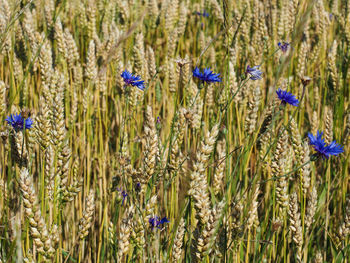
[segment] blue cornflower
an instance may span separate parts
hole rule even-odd
[[[121,193],[123,197],[122,204],[122,206],[125,200],[128,195],[124,190],[121,192]]]
[[[193,77],[195,77],[199,79],[203,82],[210,83],[216,82],[220,82],[222,81],[219,77],[220,74],[216,74],[212,72],[210,68],[205,68],[203,73],[202,74],[197,66],[193,71]]]
[[[171,222],[165,217],[163,217],[160,221],[159,223],[162,224]]]
[[[288,42],[284,42],[283,40],[282,44],[280,41],[278,44],[278,46],[283,53],[286,53],[287,52],[290,45]]]
[[[161,130],[160,129],[162,125],[161,124],[161,120],[159,116],[158,116],[156,120],[156,126],[157,130]]]
[[[332,21],[334,17],[335,16],[331,13],[329,13],[329,17],[330,21]]]
[[[159,217],[156,216],[151,218],[150,217],[149,222],[150,226],[152,230],[156,227],[156,228],[160,229],[160,221]]]
[[[196,14],[200,16],[207,17],[209,17],[209,13],[206,12],[206,10],[204,10],[203,13],[197,11]]]
[[[126,70],[125,69],[123,73],[122,71],[121,77],[122,77],[124,81],[126,86],[131,85],[131,86],[135,86],[142,90],[145,90],[144,83],[143,79],[142,81],[140,76],[134,76],[129,72]]]
[[[327,159],[332,155],[336,156],[337,155],[343,152],[344,150],[341,146],[334,141],[332,141],[328,146],[325,142],[323,138],[322,140],[323,132],[317,131],[317,137],[313,136],[313,134],[309,133],[308,132],[308,137],[310,141],[310,143],[317,152],[317,154],[323,158],[323,159]]]
[[[262,71],[259,70],[260,65],[255,66],[251,68],[248,64],[246,71],[246,74],[251,74],[250,79],[255,80],[262,79]]]
[[[29,117],[26,119],[25,119],[20,115],[22,114],[12,114],[6,118],[6,120],[8,123],[10,125],[17,131],[23,130],[23,126],[25,122],[25,129],[29,129],[32,128],[33,122],[33,120]]]
[[[282,90],[279,88],[276,92],[278,96],[278,97],[282,102],[284,104],[288,103],[294,106],[298,106],[299,105],[299,101],[292,93]]]
[[[149,221],[151,229],[155,229],[153,228],[155,227],[159,229],[161,228],[161,224],[162,225],[165,223],[169,223],[170,221],[165,217],[164,216],[161,220],[159,217],[156,216],[151,218],[150,217]]]
[[[157,217],[151,217],[153,218],[149,218],[149,223],[152,230],[155,226],[156,228],[157,222]]]
[[[125,200],[128,195],[125,190],[122,190],[122,188],[117,188],[117,191],[121,193],[119,194],[121,194],[123,198],[122,201],[122,206]]]

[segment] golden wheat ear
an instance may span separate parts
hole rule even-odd
[[[30,234],[33,240],[33,244],[35,245],[35,249],[41,254],[48,259],[52,258],[55,252],[55,249],[53,245],[53,242],[49,233],[44,219],[41,215],[40,207],[38,201],[37,195],[34,188],[32,176],[30,176],[28,171],[26,168],[22,168],[19,179],[19,184],[23,199],[24,213],[25,217],[28,221],[30,226]]]

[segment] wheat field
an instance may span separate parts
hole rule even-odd
[[[350,0],[342,0],[39,0],[0,0],[0,262],[316,262],[350,262],[350,168]]]

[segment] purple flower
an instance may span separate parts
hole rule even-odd
[[[329,13],[329,17],[330,21],[332,21],[334,16],[332,13]]]
[[[126,70],[123,71],[125,72],[122,72],[121,76],[123,79],[126,86],[130,86],[129,85],[138,87],[139,89],[143,90],[145,89],[144,85],[144,81],[143,80],[142,81],[140,76],[134,76],[129,72]]]
[[[202,74],[197,66],[193,71],[193,77],[195,77],[199,79],[203,82],[210,83],[216,82],[220,82],[222,81],[219,77],[220,74],[216,74],[212,72],[210,68],[205,68],[203,73]]]
[[[122,190],[121,188],[117,188],[117,191],[121,193],[119,194],[121,194],[123,198],[122,201],[122,205],[123,205],[125,200],[128,195],[126,192],[127,191]]]
[[[209,17],[209,13],[206,12],[206,10],[204,10],[203,13],[196,11],[196,13],[198,16]]]
[[[285,53],[288,51],[290,44],[288,42],[284,42],[283,40],[282,44],[280,41],[278,44],[279,47],[282,52]]]
[[[24,123],[25,125],[25,129],[29,129],[32,128],[33,122],[33,120],[29,117],[26,119],[25,119],[20,115],[22,114],[12,114],[6,118],[6,120],[10,126],[11,125],[16,131],[24,130],[23,129]]]
[[[286,103],[290,104],[294,106],[298,106],[299,105],[299,101],[292,93],[282,90],[279,88],[276,92],[278,96],[278,97],[282,102],[282,103],[286,104]]]
[[[122,206],[125,200],[128,195],[124,190],[121,192],[121,193],[123,197],[122,204]]]
[[[317,131],[317,137],[313,136],[313,134],[309,133],[308,132],[308,137],[310,141],[310,143],[316,151],[318,155],[322,157],[323,159],[327,159],[332,155],[336,156],[337,155],[345,151],[344,150],[339,144],[338,144],[334,141],[332,141],[328,146],[325,142],[323,138],[322,140],[323,132]]]
[[[250,79],[255,80],[262,79],[262,71],[259,70],[260,65],[255,66],[251,68],[248,64],[246,71],[246,74],[251,74]]]
[[[159,223],[162,224],[171,222],[165,217],[163,217],[160,221]]]
[[[153,218],[149,218],[149,222],[151,229],[154,229],[155,226],[156,228],[157,224],[157,217],[151,217]]]
[[[150,226],[153,231],[154,227],[158,228],[159,229],[161,228],[161,224],[162,225],[165,223],[169,223],[170,221],[165,217],[164,217],[161,219],[157,216],[150,218],[149,221]]]

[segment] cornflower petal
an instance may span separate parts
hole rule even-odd
[[[278,96],[278,97],[282,102],[283,103],[287,103],[293,106],[297,106],[299,105],[299,101],[292,93],[279,89],[276,92]]]
[[[26,119],[21,116],[21,114],[12,114],[6,118],[7,123],[13,127],[15,131],[18,131],[23,130],[23,125],[25,129],[31,129],[33,124],[33,120],[30,117],[26,118]]]
[[[308,132],[308,137],[310,141],[310,145],[312,145],[315,150],[319,156],[320,156],[324,159],[327,159],[332,155],[336,156],[344,151],[343,147],[336,143],[336,141],[332,141],[328,146],[322,138],[324,132],[317,131],[317,133],[316,138],[313,134],[309,133]]]
[[[163,224],[165,223],[169,223],[170,221],[165,217],[164,216],[161,220],[158,216],[155,216],[151,218],[150,217],[149,222],[150,226],[153,231],[154,227],[155,227],[159,229],[160,229]]]
[[[121,76],[123,79],[126,86],[134,86],[140,89],[140,90],[144,90],[145,89],[144,85],[144,81],[143,79],[142,81],[140,76],[134,76],[129,72],[126,70],[123,71],[125,72],[122,72]]]
[[[260,65],[259,65],[252,67],[251,68],[248,64],[246,71],[246,74],[250,74],[250,79],[255,80],[262,79],[262,71],[259,70]]]
[[[222,81],[220,77],[219,79],[220,74],[214,74],[210,68],[205,68],[202,74],[197,66],[193,71],[193,77],[195,77],[199,79],[203,82],[209,83],[220,82]]]
[[[288,50],[290,46],[290,43],[286,42],[283,41],[282,43],[280,42],[279,41],[278,46],[283,53],[286,53]]]

